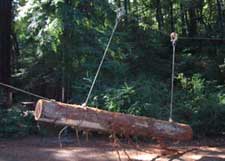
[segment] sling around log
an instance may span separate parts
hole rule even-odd
[[[108,133],[112,133],[121,134],[125,136],[140,136],[154,138],[167,139],[172,140],[187,141],[192,139],[192,129],[189,125],[173,122],[164,121],[151,118],[120,113],[114,112],[110,112],[90,107],[83,108],[82,106],[73,104],[68,104],[52,101],[42,100],[42,99],[37,102],[34,115],[37,121],[42,121],[57,124],[65,125],[87,129],[95,131],[103,131]]]

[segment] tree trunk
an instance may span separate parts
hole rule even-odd
[[[10,0],[1,0],[0,3],[0,82],[2,82],[8,84],[10,83],[10,78],[11,72],[10,68],[11,50],[11,40],[10,42],[11,29],[12,11],[11,12],[12,6],[12,1]],[[5,100],[7,101],[3,102],[9,104],[10,92],[7,90],[5,91],[7,99]]]
[[[125,136],[140,136],[158,138],[161,140],[164,139],[176,140],[185,141],[192,139],[192,130],[190,126],[183,124],[178,123],[158,120],[151,118],[144,117],[127,114],[106,111],[94,108],[88,107],[83,107],[79,105],[63,104],[65,103],[47,101],[43,100],[39,100],[36,105],[35,111],[34,115],[36,120],[41,121],[64,125],[73,126],[81,128],[86,129],[97,131],[103,131],[109,133],[121,134]]]
[[[220,0],[219,0],[215,1],[217,2],[217,8],[218,16],[218,20],[217,20],[219,25],[219,29],[221,33],[222,34],[220,34],[222,38],[224,33],[223,17],[222,11],[221,2]]]
[[[170,7],[170,20],[171,32],[175,32],[175,28],[174,19],[173,4],[173,0],[171,0],[169,1],[170,5],[169,3]]]
[[[62,9],[62,19],[63,29],[61,39],[61,101],[66,103],[69,97],[70,86],[68,82],[69,82],[70,79],[68,78],[69,76],[69,65],[71,62],[71,56],[69,50],[71,49],[69,44],[71,36],[71,29],[66,25],[70,24],[70,14],[69,10],[65,10],[65,8],[69,8],[70,4],[71,6],[71,1],[69,0],[64,0],[64,9]],[[89,5],[87,2],[86,5],[82,6],[85,9],[87,9]]]
[[[189,36],[192,37],[196,36],[197,34],[197,24],[196,13],[196,9],[194,5],[193,7],[193,4],[189,7],[189,10],[188,10],[190,22],[189,23]],[[193,3],[195,2],[191,2]]]
[[[158,0],[156,2],[156,19],[158,23],[158,28],[161,32],[163,29],[163,23],[164,25],[163,18],[161,5],[161,1],[159,0]]]
[[[125,25],[127,25],[128,19],[127,20],[128,10],[128,0],[124,0],[124,4],[125,14],[126,15],[125,18]]]
[[[182,2],[180,2],[180,9],[181,23],[182,35],[186,36],[186,27],[185,18],[185,14],[186,10],[185,12]]]

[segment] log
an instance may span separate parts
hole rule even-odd
[[[173,122],[164,121],[146,117],[139,116],[135,116],[130,114],[126,114],[115,112],[110,112],[90,107],[83,107],[79,105],[71,104],[67,104],[54,101],[39,100],[36,105],[34,114],[37,121],[41,121],[58,124],[81,128],[96,131],[100,131],[127,136],[140,136],[154,138],[167,139],[177,141],[187,141],[192,139],[192,129],[189,125]]]

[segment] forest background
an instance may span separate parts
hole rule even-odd
[[[116,15],[115,10],[119,7],[125,7],[126,15],[119,25],[111,44],[90,100],[89,105],[107,110],[133,114],[167,120],[169,116],[172,48],[169,36],[171,32],[177,32],[179,36],[176,46],[175,83],[175,92],[173,116],[175,121],[189,124],[193,127],[195,136],[216,136],[225,134],[225,29],[225,0],[219,0],[88,0],[0,0],[0,81],[40,95],[48,98],[69,103],[82,104],[85,100],[115,22]],[[36,98],[1,87],[0,92],[1,103],[0,114],[0,136],[19,135],[29,134],[35,131],[33,116],[24,117],[24,112],[20,107],[20,102],[29,101],[38,101]],[[9,92],[13,92],[13,105],[8,106]],[[64,87],[65,93],[61,92]]]

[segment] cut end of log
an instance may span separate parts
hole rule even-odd
[[[43,106],[43,100],[39,100],[36,105],[34,114],[35,120],[39,120],[41,118]]]

